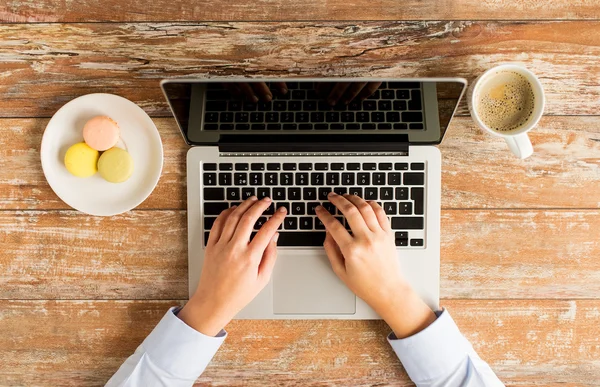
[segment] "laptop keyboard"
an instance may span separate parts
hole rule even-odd
[[[386,213],[395,232],[396,246],[424,247],[424,201],[425,163],[419,162],[407,163],[375,162],[353,163],[338,162],[318,163],[305,162],[293,163],[258,163],[204,163],[202,172],[204,229],[204,240],[206,245],[210,230],[217,216],[224,210],[254,195],[261,199],[269,196],[273,202],[254,226],[257,231],[270,217],[278,207],[285,206],[289,212],[280,228],[278,246],[321,246],[325,238],[325,227],[316,216],[315,207],[321,205],[349,229],[349,225],[333,204],[328,201],[327,196],[331,191],[341,194],[350,193],[379,203]]]
[[[211,131],[225,130],[262,131],[281,130],[316,131],[341,130],[424,130],[424,119],[421,86],[420,82],[383,82],[375,93],[363,101],[353,100],[348,105],[340,104],[332,107],[318,95],[313,82],[286,82],[289,92],[284,95],[273,94],[273,101],[253,103],[235,99],[220,83],[212,83],[207,86],[204,119],[204,130]]]

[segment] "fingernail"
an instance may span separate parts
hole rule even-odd
[[[266,197],[262,199],[266,202],[270,202],[271,201],[270,197]]]
[[[272,239],[276,244],[279,238],[279,234],[278,232],[276,233],[275,234]]]
[[[251,98],[254,103],[257,103],[259,100],[257,96],[253,95],[252,98]]]
[[[279,212],[284,213],[287,211],[286,207],[279,207],[278,210]]]
[[[248,199],[251,201],[256,201],[259,199],[255,196],[252,196]]]
[[[286,94],[288,91],[288,89],[284,87],[283,86],[280,90],[280,91],[282,94]]]
[[[272,95],[268,94],[266,96],[265,94],[265,99],[268,103],[269,102],[272,100]]]
[[[316,206],[315,209],[315,211],[320,211],[324,209],[323,207],[319,205],[320,206]]]
[[[237,205],[234,205],[229,208],[233,209],[237,208]]]
[[[336,102],[336,100],[334,99],[328,99],[328,101],[329,105],[334,106],[335,106]]]
[[[338,196],[337,193],[333,192],[331,192],[327,195],[330,196]]]

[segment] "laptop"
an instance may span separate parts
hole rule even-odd
[[[441,155],[435,146],[441,142],[466,87],[466,80],[458,78],[394,79],[360,79],[321,78],[315,79],[175,79],[162,81],[161,86],[186,143],[191,146],[187,154],[188,246],[189,295],[193,295],[199,280],[210,228],[221,211],[253,195],[261,198],[269,195],[274,203],[257,222],[255,230],[260,228],[278,206],[287,206],[288,214],[279,232],[278,258],[270,284],[236,317],[248,319],[378,319],[377,314],[362,300],[356,297],[334,274],[322,246],[326,230],[315,214],[314,208],[320,203],[348,227],[343,217],[327,199],[328,192],[355,194],[380,203],[388,216],[394,232],[398,259],[405,277],[428,305],[436,310],[439,306],[440,257]],[[363,90],[365,99],[355,98],[348,103],[337,102],[332,106],[327,99],[334,90]],[[281,82],[285,82],[287,93],[281,91]]]

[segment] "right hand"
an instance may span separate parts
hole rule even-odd
[[[407,337],[422,330],[435,320],[435,314],[418,296],[411,288],[402,276],[394,239],[394,232],[391,228],[385,212],[376,202],[368,202],[354,195],[341,196],[331,192],[328,198],[343,214],[351,227],[352,235],[345,229],[343,225],[321,206],[317,207],[317,215],[326,227],[327,232],[324,247],[333,269],[340,279],[359,297],[372,307],[390,326],[398,338]]]

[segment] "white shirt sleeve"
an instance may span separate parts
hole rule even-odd
[[[438,318],[429,327],[414,335],[404,339],[397,339],[393,333],[388,336],[388,340],[402,363],[412,381],[419,387],[473,387],[504,386],[491,369],[488,364],[479,357],[469,342],[461,333],[448,312],[444,310],[438,313]]]
[[[130,387],[137,386],[152,387],[156,386],[181,387],[191,387],[207,366],[225,339],[227,334],[223,329],[216,337],[206,336],[190,327],[176,316],[179,309],[171,308],[150,334],[129,358],[122,365],[105,385],[109,387]]]

